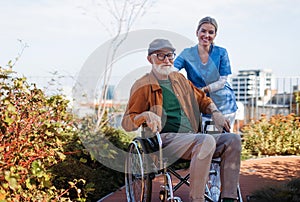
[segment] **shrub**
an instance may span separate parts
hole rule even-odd
[[[69,169],[78,174],[72,177],[79,176],[81,178],[86,179],[87,183],[92,184],[93,190],[88,193],[87,200],[96,201],[108,194],[120,188],[124,183],[124,160],[125,158],[121,152],[127,150],[129,144],[134,134],[126,133],[122,130],[110,127],[108,123],[104,124],[102,128],[98,130],[95,130],[96,126],[96,118],[91,116],[87,116],[83,118],[82,117],[79,128],[79,137],[83,147],[82,152],[83,153],[76,156],[72,154],[72,160],[78,163],[73,163],[68,166],[64,166],[64,169]],[[78,165],[79,168],[74,168],[74,164]],[[102,119],[106,121],[106,114]],[[104,166],[103,162],[107,162]],[[108,164],[112,162],[112,166]],[[118,162],[116,166],[116,161]]]
[[[64,147],[71,142],[76,135],[76,129],[73,115],[67,111],[68,101],[61,95],[56,95],[48,97],[39,89],[33,84],[28,84],[25,77],[18,77],[9,69],[0,68],[0,161],[1,165],[0,170],[0,200],[15,201],[29,201],[34,199],[41,201],[48,201],[52,199],[61,200],[67,200],[62,196],[69,191],[64,189],[58,190],[53,184],[53,176],[49,170],[52,166],[62,161],[66,158]],[[69,183],[70,188],[76,187],[77,181]]]
[[[242,129],[243,135],[243,152],[242,150],[244,156],[279,155],[300,155],[300,118],[294,114],[290,114],[286,116],[279,114],[277,115],[273,115],[268,121],[265,115],[262,115],[260,120],[254,121],[247,125]]]
[[[113,145],[122,150],[126,149],[132,137],[121,130],[115,129],[106,124],[100,130],[96,131],[93,117],[85,117],[79,120],[68,109],[68,102],[63,95],[46,96],[43,91],[39,89],[33,84],[28,84],[26,78],[22,77],[18,77],[9,69],[0,68],[0,165],[0,201],[96,201],[102,197],[115,190],[124,184],[123,173],[111,169],[103,165],[95,159],[95,155],[101,158],[106,158],[107,163],[111,159],[116,157],[117,153],[113,148],[109,148],[105,143],[103,138],[108,139]],[[81,143],[90,143],[93,149],[87,148]],[[119,164],[123,166],[124,162]]]

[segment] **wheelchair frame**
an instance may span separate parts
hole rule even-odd
[[[160,134],[156,132],[155,137],[147,138],[143,129],[141,137],[137,137],[130,143],[128,153],[125,164],[125,176],[126,196],[128,202],[151,202],[152,194],[152,180],[158,175],[164,175],[164,182],[161,186],[161,190],[159,194],[159,198],[161,202],[182,202],[181,198],[174,195],[174,192],[180,188],[184,184],[188,186],[190,185],[189,181],[190,175],[182,176],[176,172],[176,170],[171,166],[167,166],[167,161],[163,158],[162,147],[162,142]],[[212,159],[211,168],[209,174],[209,179],[206,184],[204,197],[206,202],[221,202],[221,191],[220,168],[221,158]],[[159,152],[158,162],[159,168],[157,168],[152,158],[149,158],[149,154],[155,151],[155,144],[158,143],[158,154]],[[238,198],[237,202],[242,202],[242,198],[239,184],[237,190]],[[179,181],[174,187],[173,184],[171,175],[175,176]]]

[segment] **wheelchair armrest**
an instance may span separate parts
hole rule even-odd
[[[216,128],[214,121],[210,120],[206,120],[208,121],[205,121],[204,130],[203,132],[207,134],[216,134],[220,133]]]

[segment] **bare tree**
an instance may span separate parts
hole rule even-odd
[[[154,1],[152,0],[92,0],[90,6],[92,10],[88,9],[88,7],[82,7],[84,14],[89,15],[96,19],[105,30],[112,38],[112,40],[108,51],[112,54],[107,54],[105,65],[105,70],[103,78],[101,82],[102,89],[101,94],[98,101],[97,118],[97,129],[101,128],[105,122],[109,120],[103,120],[104,115],[106,110],[107,99],[108,85],[112,75],[113,63],[115,59],[117,50],[120,46],[126,39],[132,27],[136,20],[143,16],[147,10],[153,5]]]
[[[12,71],[12,69],[16,64],[22,56],[25,49],[26,48],[30,47],[29,46],[26,42],[24,42],[20,39],[18,39],[18,41],[20,44],[21,45],[20,52],[18,52],[18,53],[14,60],[10,60],[7,65],[8,66],[8,70],[11,71]]]

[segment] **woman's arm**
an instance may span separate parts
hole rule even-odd
[[[203,91],[207,93],[209,92],[213,92],[218,90],[222,88],[224,88],[225,84],[227,81],[227,76],[220,76],[219,80],[206,86],[202,88]]]

